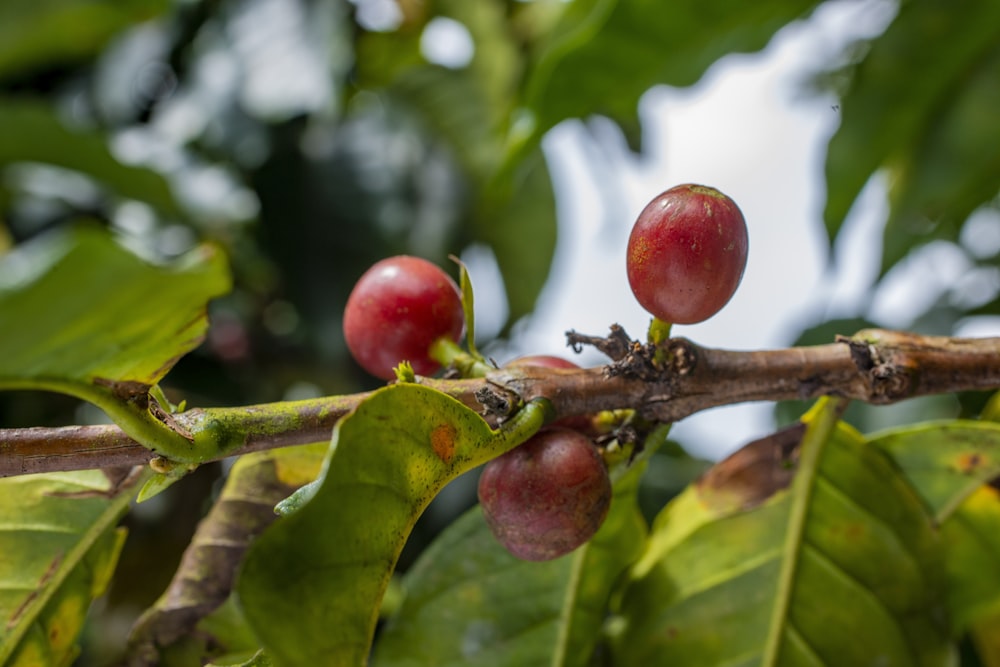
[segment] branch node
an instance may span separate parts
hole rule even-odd
[[[870,401],[877,404],[891,403],[908,397],[912,394],[914,370],[909,364],[894,358],[891,352],[887,358],[877,344],[861,339],[857,335],[853,337],[837,336],[837,342],[846,343],[849,347],[852,361],[861,374],[865,377],[870,388]]]
[[[623,328],[617,324],[611,324],[609,336],[605,337],[591,336],[577,333],[574,329],[566,332],[567,345],[571,347],[575,353],[580,353],[584,344],[594,347],[614,361],[617,362],[625,358],[631,351],[635,343],[630,338]]]
[[[522,402],[520,396],[503,386],[487,378],[486,385],[477,389],[474,394],[476,399],[483,407],[483,416],[495,416],[501,423],[512,415],[520,406]]]

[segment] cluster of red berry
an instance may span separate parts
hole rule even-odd
[[[612,487],[603,458],[579,419],[548,425],[523,444],[486,464],[477,490],[486,520],[497,539],[515,556],[528,560],[546,560],[567,554],[591,538],[603,522],[611,503]],[[748,251],[748,234],[742,213],[729,197],[710,187],[689,184],[675,187],[654,198],[641,212],[630,234],[626,263],[629,283],[636,300],[659,321],[690,325],[712,317],[730,300],[742,278]],[[432,343],[443,337],[457,343],[465,328],[460,290],[452,279],[436,265],[416,257],[398,256],[377,262],[358,281],[348,300],[343,323],[347,345],[356,361],[371,374],[387,380],[395,378],[395,367],[405,359],[417,374],[432,374],[440,365],[428,354]],[[572,362],[557,357],[531,356],[516,360],[510,364],[576,369]]]

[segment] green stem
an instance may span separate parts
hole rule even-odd
[[[33,380],[22,385],[8,385],[4,388],[21,388],[50,391],[66,394],[91,403],[100,409],[131,438],[153,452],[170,459],[187,463],[199,462],[208,460],[208,456],[202,453],[193,441],[152,413],[150,408],[158,404],[155,397],[162,394],[158,387],[136,388],[136,393],[125,396],[123,386],[116,392],[114,385],[105,385],[73,381]],[[167,415],[170,408],[169,404],[162,406],[163,415]]]
[[[484,377],[486,373],[495,369],[477,356],[466,351],[456,343],[446,337],[441,337],[432,344],[429,353],[432,358],[444,367],[453,366],[462,378],[479,378]]]
[[[672,323],[664,321],[654,317],[651,321],[647,333],[647,340],[648,344],[654,347],[654,363],[662,368],[669,361],[664,343],[669,340]]]
[[[495,431],[496,435],[490,444],[490,448],[497,456],[524,442],[538,431],[545,424],[551,421],[554,417],[554,410],[547,398],[536,398],[527,403]]]

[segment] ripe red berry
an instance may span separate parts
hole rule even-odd
[[[431,343],[443,336],[457,342],[465,326],[460,294],[457,285],[441,268],[430,262],[413,256],[396,256],[379,261],[367,270],[356,283],[348,299],[343,318],[343,329],[347,345],[355,360],[372,375],[389,380],[395,377],[393,368],[404,360],[409,362],[417,374],[427,375],[436,371],[440,365],[427,355]]]
[[[638,302],[655,317],[666,322],[681,324],[691,324],[703,321],[714,315],[729,301],[742,279],[748,252],[748,236],[744,217],[737,206],[730,198],[711,187],[688,184],[669,189],[652,200],[639,215],[629,238],[627,254],[627,273],[630,286]]]
[[[587,437],[575,431],[562,428],[546,428],[524,443],[486,464],[479,482],[478,495],[487,522],[496,539],[513,555],[524,560],[536,561],[549,560],[566,554],[580,546],[596,533],[606,516],[611,502],[612,488],[605,464],[597,449]]]

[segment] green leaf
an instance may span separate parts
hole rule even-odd
[[[373,660],[374,667],[463,666],[588,665],[597,645],[613,585],[640,552],[647,529],[637,505],[638,482],[647,465],[637,464],[616,484],[611,508],[604,524],[591,541],[566,556],[547,562],[524,562],[509,554],[494,538],[477,506],[450,526],[421,557],[404,579],[406,594],[402,607],[379,636]]]
[[[910,426],[871,435],[870,444],[882,450],[893,460],[910,483],[926,502],[935,520],[940,524],[946,520],[961,502],[984,483],[1000,474],[1000,425],[988,422],[956,420]]]
[[[941,527],[942,540],[946,548],[946,565],[949,614],[956,633],[979,626],[983,620],[993,620],[992,636],[996,636],[996,618],[1000,613],[1000,570],[995,566],[1000,559],[1000,493],[992,486],[980,486],[951,514]]]
[[[242,456],[235,462],[217,499],[196,530],[167,589],[134,623],[129,635],[128,656],[142,656],[145,664],[162,664],[172,655],[213,656],[218,662],[220,652],[231,654],[247,653],[237,662],[243,662],[260,647],[239,610],[230,600],[236,571],[252,539],[275,520],[274,506],[307,482],[317,477],[328,446],[326,442],[309,445],[255,452]]]
[[[508,327],[534,310],[536,300],[548,277],[556,243],[557,221],[555,198],[551,177],[542,150],[536,146],[511,161],[488,186],[475,220],[476,229],[481,239],[490,244],[495,254],[506,288],[509,312]]]
[[[730,53],[760,51],[779,28],[811,11],[818,3],[814,0],[764,0],[757,2],[722,0],[709,3],[687,0],[660,2],[653,0],[584,0],[570,3],[530,73],[526,86],[525,101],[537,120],[539,134],[568,118],[583,118],[597,113],[611,118],[622,127],[634,148],[638,148],[639,124],[637,108],[640,97],[657,83],[684,87],[695,83],[715,61]]]
[[[842,102],[842,123],[829,145],[826,167],[828,194],[824,217],[831,240],[835,238],[860,190],[879,167],[891,167],[901,178],[895,187],[891,227],[887,227],[883,263],[883,273],[924,235],[933,232],[933,222],[925,221],[915,227],[911,212],[931,204],[939,217],[961,221],[977,205],[996,194],[997,157],[991,148],[998,128],[991,110],[997,96],[995,55],[1000,42],[1000,5],[990,0],[915,0],[902,4],[898,14],[883,35],[873,41],[866,56],[855,69]],[[948,49],[927,48],[929,44],[946,44]],[[927,194],[918,190],[929,185]]]
[[[149,265],[113,241],[106,233],[88,227],[43,236],[0,258],[0,350],[0,389],[38,389],[64,392],[95,403],[133,437],[167,455],[182,457],[191,455],[191,439],[171,426],[167,409],[148,396],[149,387],[160,380],[181,356],[200,344],[207,327],[206,301],[227,291],[231,285],[224,255],[212,246],[202,246],[169,266]]]
[[[123,165],[111,153],[107,144],[107,137],[98,132],[67,128],[51,106],[39,100],[3,96],[0,100],[0,126],[5,130],[0,135],[0,168],[12,163],[29,162],[40,163],[77,171],[89,177],[119,196],[144,202],[173,217],[184,218],[185,214],[175,199],[166,180],[163,176],[147,168]]]
[[[496,431],[475,412],[444,393],[416,384],[397,384],[380,389],[337,424],[324,466],[321,485],[299,510],[281,518],[258,538],[248,553],[236,588],[246,616],[268,653],[282,665],[358,665],[366,660],[381,600],[401,550],[418,516],[441,488],[452,479],[523,441],[542,425],[547,409],[542,403],[530,403]]]
[[[894,166],[891,196],[892,210],[884,231],[882,273],[886,272],[912,248],[935,239],[957,242],[964,222],[979,206],[994,199],[1000,192],[1000,128],[995,112],[1000,106],[1000,30],[992,50],[972,66],[972,72],[962,72],[962,78],[948,94],[948,98],[923,135]],[[994,20],[1000,20],[1000,12],[994,12]]]
[[[0,663],[7,665],[69,665],[77,653],[75,643],[91,601],[103,593],[110,579],[125,537],[124,531],[114,527],[127,509],[132,493],[132,483],[115,484],[101,470],[13,477],[0,480],[0,591]]]
[[[823,402],[810,418],[797,457],[785,438],[758,440],[712,470],[669,505],[656,520],[646,553],[631,570],[613,635],[614,665],[635,665],[747,665],[860,665],[878,659],[882,665],[948,665],[951,653],[942,619],[941,574],[937,537],[922,502],[879,449],[867,446],[859,434],[836,421],[836,404]]]
[[[92,0],[48,0],[42,3],[29,0],[5,0],[0,5],[0,79],[40,66],[75,61],[93,56],[119,31],[133,24],[157,16],[170,5],[163,0],[119,0],[115,2],[96,2]]]
[[[408,26],[406,31],[386,35],[364,35],[361,44],[364,56],[358,67],[366,81],[386,86],[388,96],[416,114],[425,127],[448,146],[462,170],[471,191],[468,236],[463,242],[484,241],[492,247],[505,283],[509,309],[509,325],[530,313],[547,278],[555,248],[556,226],[555,196],[539,143],[541,136],[518,126],[515,110],[519,79],[525,59],[507,17],[505,4],[494,0],[475,2],[449,0],[433,5],[434,13],[460,21],[469,31],[476,45],[473,57],[467,68],[454,70],[425,64],[419,56],[414,31],[422,26]]]

